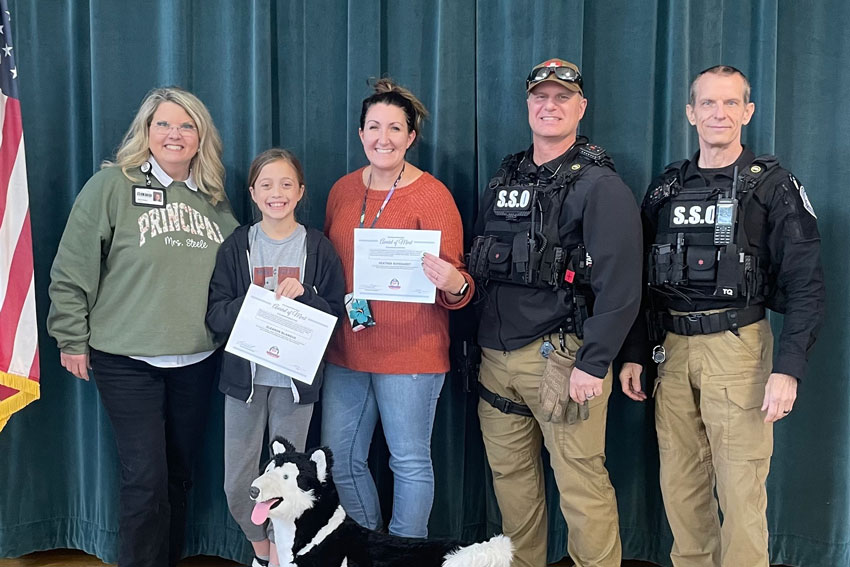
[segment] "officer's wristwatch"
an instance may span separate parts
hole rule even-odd
[[[469,284],[464,278],[464,283],[460,289],[457,293],[451,292],[447,292],[451,295],[457,297],[461,297],[465,296],[469,288]]]

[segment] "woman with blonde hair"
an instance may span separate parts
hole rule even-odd
[[[175,566],[181,555],[185,526],[186,499],[195,451],[203,434],[219,344],[205,325],[207,289],[219,246],[237,225],[225,193],[220,137],[204,104],[191,93],[173,86],[151,90],[141,105],[113,161],[106,161],[85,185],[74,203],[53,264],[49,292],[52,302],[47,322],[49,334],[57,340],[62,365],[76,377],[88,381],[90,368],[113,428],[121,467],[119,535],[119,564],[123,567]]]
[[[322,420],[322,441],[334,451],[334,477],[343,507],[356,522],[373,529],[382,524],[377,492],[366,463],[369,449],[379,415],[391,457],[389,464],[394,476],[393,512],[387,529],[400,536],[425,538],[435,488],[430,445],[437,400],[449,367],[448,310],[461,308],[471,300],[473,282],[463,266],[463,233],[461,219],[451,193],[440,181],[405,160],[406,152],[418,138],[427,112],[421,102],[408,90],[385,78],[375,82],[374,93],[362,102],[359,135],[369,164],[339,179],[332,188],[327,203],[325,231],[342,260],[348,292],[353,287],[354,228],[381,228],[441,230],[439,256],[425,254],[421,269],[438,290],[434,304],[375,301],[346,297],[353,321],[335,334],[327,351]],[[362,316],[368,306],[371,317]]]

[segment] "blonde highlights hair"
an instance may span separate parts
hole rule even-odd
[[[416,133],[414,144],[419,140],[423,123],[428,116],[428,111],[420,100],[408,89],[399,85],[389,78],[375,79],[372,84],[375,93],[363,100],[360,119],[360,130],[364,128],[366,115],[370,107],[375,104],[382,103],[391,105],[401,108],[405,114],[408,130]]]
[[[154,89],[147,94],[115,154],[114,160],[106,160],[101,164],[101,168],[117,166],[130,180],[135,180],[130,171],[136,169],[151,156],[149,132],[153,116],[161,103],[170,102],[181,106],[191,118],[198,130],[199,142],[198,151],[190,163],[190,171],[201,192],[207,195],[213,205],[227,200],[224,188],[225,170],[221,160],[222,148],[221,138],[205,105],[192,93],[177,87],[163,87]]]

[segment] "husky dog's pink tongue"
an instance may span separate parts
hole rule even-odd
[[[272,506],[280,500],[276,498],[256,503],[251,516],[252,522],[257,525],[262,525],[268,518],[269,512]]]

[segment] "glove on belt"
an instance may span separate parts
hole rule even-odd
[[[558,423],[565,421],[570,425],[576,423],[578,419],[587,420],[589,416],[589,409],[587,403],[579,404],[570,398],[570,376],[576,361],[566,353],[556,349],[550,353],[544,370],[539,388],[539,399],[541,406],[541,416],[543,420]]]

